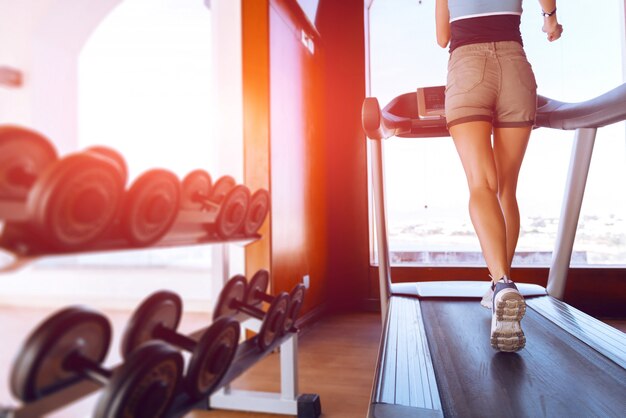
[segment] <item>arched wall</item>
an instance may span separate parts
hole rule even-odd
[[[17,2],[2,0],[2,12],[0,16],[0,62],[20,70],[23,74],[23,86],[18,89],[1,89],[0,94],[0,121],[25,125],[40,131],[51,138],[62,154],[77,146],[77,116],[78,112],[77,93],[78,81],[77,77],[79,53],[93,31],[112,9],[123,0],[103,0],[96,2],[87,2],[79,0],[24,0]]]

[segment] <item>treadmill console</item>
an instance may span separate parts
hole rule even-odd
[[[445,117],[445,86],[434,86],[432,87],[423,87],[417,89],[417,101],[418,115],[420,119],[440,119]]]

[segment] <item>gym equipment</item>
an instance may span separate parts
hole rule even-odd
[[[202,220],[209,232],[215,232],[221,239],[229,239],[236,235],[240,230],[246,218],[250,201],[250,190],[245,186],[236,184],[234,179],[229,176],[224,176],[217,180],[215,184],[211,186],[211,179],[208,173],[202,170],[194,170],[187,175],[183,181],[183,209],[200,210],[208,215]]]
[[[221,202],[231,190],[235,188],[237,184],[234,178],[228,175],[225,175],[219,178],[218,178],[214,185],[210,196],[213,201],[217,202]]]
[[[202,199],[199,199],[199,196],[210,196],[212,191],[212,179],[209,173],[202,169],[198,169],[188,173],[183,180],[182,183],[181,208],[187,210],[203,210],[205,206]]]
[[[258,337],[258,345],[261,350],[265,350],[284,334],[284,322],[288,312],[289,306],[289,296],[286,292],[282,292],[274,298],[267,312],[267,313],[256,306],[248,304],[245,300],[247,284],[244,276],[240,275],[236,275],[226,282],[220,294],[214,310],[213,317],[214,320],[225,316],[230,317],[243,313],[251,317],[261,320],[262,322]]]
[[[144,345],[125,360],[123,364],[114,371],[103,368],[101,364],[105,357],[111,341],[111,327],[108,319],[99,313],[83,307],[73,306],[59,311],[46,319],[28,337],[13,366],[10,381],[13,394],[26,403],[35,401],[87,378],[100,383],[106,387],[99,399],[94,416],[100,418],[111,418],[123,416],[144,417],[163,417],[176,393],[177,385],[181,377],[183,364],[182,355],[165,344],[154,342]]]
[[[124,186],[128,179],[128,168],[125,160],[121,154],[115,149],[107,146],[99,145],[95,145],[87,148],[85,151],[87,153],[92,153],[108,158],[116,167],[122,175]]]
[[[215,229],[218,235],[223,238],[229,238],[233,236],[240,230],[246,219],[250,201],[250,190],[245,186],[236,184],[234,179],[229,176],[222,176],[214,184],[210,199],[204,200],[206,204],[210,205],[211,203],[219,205],[219,212],[215,224]]]
[[[11,125],[1,125],[0,130],[0,200],[13,200],[24,201],[36,178],[50,165],[58,159],[56,150],[49,140],[39,133],[23,127]]]
[[[40,175],[27,196],[26,207],[30,223],[53,248],[67,251],[81,249],[97,240],[103,236],[119,213],[124,189],[122,173],[107,158],[93,154],[83,153],[75,153],[67,156],[51,166]]]
[[[272,295],[266,293],[269,283],[269,271],[262,269],[254,274],[247,286],[247,290],[245,296],[245,303],[250,306],[259,307],[262,302],[272,303],[277,298]],[[294,325],[303,303],[306,288],[302,283],[298,283],[293,288],[289,294],[289,304],[283,327],[283,333],[295,331]]]
[[[146,298],[134,312],[128,324],[122,340],[121,351],[124,358],[131,356],[134,352],[146,342],[153,340],[162,340],[181,348],[191,353],[185,380],[186,388],[189,394],[196,399],[209,395],[223,378],[234,358],[238,345],[240,330],[239,323],[232,318],[224,317],[217,320],[204,331],[198,341],[176,332],[182,313],[182,300],[177,294],[167,291],[159,291]]]
[[[250,199],[249,207],[243,223],[242,229],[245,236],[251,236],[257,232],[262,225],[269,211],[270,200],[270,196],[268,191],[264,189],[259,189],[253,193]]]
[[[490,314],[478,302],[487,288],[488,282],[429,282],[391,283],[384,197],[383,140],[393,137],[448,137],[444,118],[422,119],[418,107],[416,92],[395,97],[382,111],[374,97],[365,98],[362,110],[363,127],[372,144],[372,163],[383,331],[368,417],[385,418],[404,416],[422,416],[435,417],[465,415],[484,416],[623,416],[626,387],[626,336],[619,331],[583,313],[559,300],[563,295],[589,165],[597,128],[626,119],[626,83],[592,100],[575,104],[560,102],[541,96],[535,123],[539,127],[576,130],[561,219],[547,287],[516,283],[526,300],[527,310],[522,324],[528,341],[526,349],[516,353],[495,353],[488,344]]]
[[[153,169],[145,172],[134,181],[127,193],[125,198],[124,209],[121,220],[122,234],[132,245],[140,247],[148,246],[160,240],[168,231],[176,219],[180,205],[181,185],[175,174],[167,170],[161,169]]]

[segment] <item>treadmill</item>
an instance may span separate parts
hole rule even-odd
[[[522,323],[527,340],[525,348],[515,353],[496,352],[489,344],[491,313],[478,304],[489,283],[468,281],[391,283],[384,192],[383,140],[393,137],[449,137],[443,114],[443,87],[429,87],[398,96],[381,110],[376,98],[366,97],[362,109],[363,128],[371,143],[372,171],[383,329],[368,414],[369,418],[448,417],[626,417],[626,334],[570,306],[562,301],[588,171],[597,129],[626,119],[626,83],[596,98],[581,103],[564,103],[539,95],[536,127],[575,130],[575,134],[560,221],[546,288],[533,284],[515,283],[526,299],[527,311]]]

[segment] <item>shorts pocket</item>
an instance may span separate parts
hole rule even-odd
[[[446,94],[451,95],[461,94],[469,92],[477,86],[484,80],[486,61],[486,56],[466,56],[450,62],[448,72]]]
[[[536,91],[537,85],[534,73],[531,65],[525,57],[521,56],[519,57],[515,57],[511,59],[512,63],[516,70],[520,81],[529,91]]]

